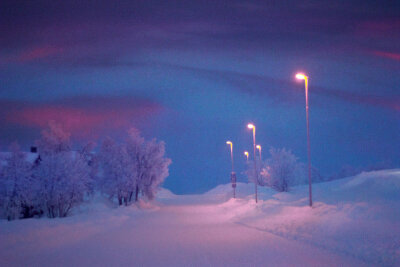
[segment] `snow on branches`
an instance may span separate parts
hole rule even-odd
[[[168,170],[171,160],[165,157],[165,146],[164,142],[158,142],[154,139],[146,142],[135,128],[128,131],[128,138],[126,143],[118,144],[113,140],[109,138],[103,142],[98,158],[101,167],[101,171],[98,180],[100,190],[112,199],[117,198],[119,205],[123,204],[127,205],[133,201],[138,201],[140,193],[151,200],[154,196],[158,188],[168,175]]]
[[[50,128],[42,132],[42,138],[37,141],[40,158],[40,162],[34,169],[33,175],[36,187],[36,205],[50,218],[67,216],[73,207],[82,202],[85,195],[89,190],[91,182],[91,171],[85,154],[74,151],[72,151],[70,141],[70,135],[63,130],[59,125],[54,124],[50,124]]]
[[[304,171],[303,164],[299,163],[296,156],[289,150],[271,148],[269,151],[270,157],[263,162],[259,160],[256,162],[258,178],[257,184],[261,186],[268,186],[280,192],[288,191],[290,186],[304,183]],[[249,181],[254,183],[255,179],[255,175],[253,162],[249,161],[245,173],[249,180]]]
[[[277,149],[271,148],[269,152],[271,156],[267,159],[265,167],[261,170],[261,177],[265,184],[271,187],[280,192],[287,192],[290,186],[294,185],[296,181],[296,173],[299,169],[300,166],[295,155],[289,150],[284,149]]]
[[[0,197],[1,217],[7,218],[9,220],[20,218],[24,212],[28,209],[32,201],[32,192],[30,189],[32,182],[32,166],[26,159],[26,155],[21,151],[19,146],[17,143],[13,143],[10,147],[10,154],[5,159],[5,166],[2,166],[0,173]]]
[[[159,187],[168,175],[168,170],[171,160],[165,157],[165,144],[154,139],[146,142],[136,129],[129,130],[126,142],[120,144],[109,138],[103,141],[98,153],[93,152],[94,144],[90,143],[80,148],[72,149],[72,144],[69,133],[65,132],[61,126],[55,123],[50,123],[48,128],[43,131],[40,139],[36,141],[38,153],[34,161],[27,159],[27,153],[20,150],[18,144],[13,144],[10,148],[11,153],[5,153],[5,157],[0,160],[0,218],[5,218],[9,220],[44,215],[51,218],[68,216],[73,208],[78,205],[97,188],[112,199],[117,199],[120,205],[127,205],[143,196],[150,200],[154,198]]]

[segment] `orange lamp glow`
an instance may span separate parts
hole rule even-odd
[[[252,124],[248,124],[247,127],[250,129],[252,129],[256,127]]]
[[[307,76],[301,73],[297,73],[299,74],[296,74],[296,78],[301,80],[305,80],[307,77]]]

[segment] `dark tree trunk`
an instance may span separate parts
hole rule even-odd
[[[135,202],[139,201],[138,200],[139,194],[139,188],[137,184],[136,188],[135,197]]]
[[[121,207],[122,203],[122,198],[120,197],[118,197],[119,204]]]

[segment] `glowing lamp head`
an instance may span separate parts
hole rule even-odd
[[[231,145],[232,145],[232,142],[231,141],[227,141],[226,144]]]
[[[246,150],[244,153],[245,156],[248,156],[249,154]]]
[[[257,149],[261,150],[261,146],[259,145],[256,146]]]
[[[304,80],[308,77],[307,76],[301,73],[298,73],[298,75],[297,73],[295,77],[300,80]]]
[[[254,125],[250,123],[249,125],[248,123],[247,127],[250,129],[254,129],[256,127]]]

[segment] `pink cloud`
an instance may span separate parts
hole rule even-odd
[[[44,46],[32,48],[27,49],[23,51],[16,57],[16,61],[19,62],[27,62],[32,61],[38,59],[46,58],[52,56],[62,53],[64,49],[45,45],[47,46]]]
[[[394,53],[382,51],[372,51],[372,52],[374,55],[390,59],[398,61],[400,61],[400,53]]]
[[[0,57],[0,64],[17,63],[27,63],[39,60],[46,59],[53,57],[58,56],[65,52],[65,49],[61,47],[57,47],[46,45],[42,46],[32,47],[17,51],[9,55],[4,56]]]
[[[40,129],[46,127],[50,121],[54,121],[63,125],[63,127],[77,137],[95,137],[115,131],[123,131],[130,127],[135,127],[140,128],[147,124],[153,115],[155,115],[162,110],[161,105],[147,100],[130,98],[102,97],[80,97],[46,103],[30,104],[22,106],[21,103],[9,103],[7,110],[2,111],[5,115],[5,123]]]

